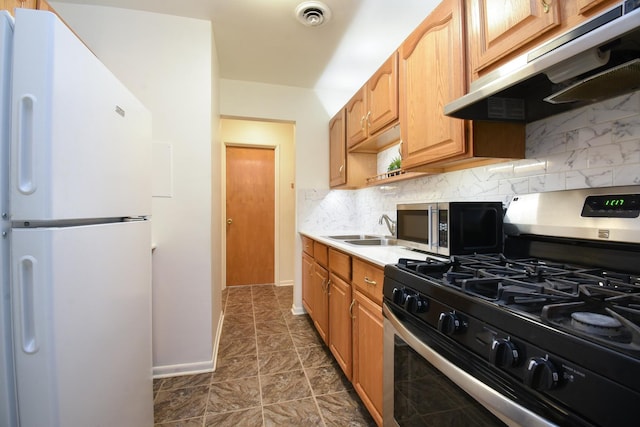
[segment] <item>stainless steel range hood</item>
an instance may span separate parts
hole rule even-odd
[[[446,105],[444,109],[445,115],[464,119],[530,122],[616,96],[640,90],[640,0],[628,0],[595,18],[519,57],[472,83],[469,93]]]

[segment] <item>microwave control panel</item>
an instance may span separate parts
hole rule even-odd
[[[445,248],[449,246],[449,211],[446,209],[438,209],[438,246]]]

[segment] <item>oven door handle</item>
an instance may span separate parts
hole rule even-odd
[[[393,339],[394,333],[402,338],[407,344],[447,377],[509,426],[532,426],[548,427],[557,426],[526,408],[512,401],[480,381],[445,358],[428,346],[412,333],[404,327],[402,323],[385,304],[383,304],[385,342],[387,346],[387,338]],[[393,346],[393,341],[389,344]]]

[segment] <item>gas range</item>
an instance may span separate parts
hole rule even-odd
[[[405,259],[385,267],[384,298],[386,307],[409,324],[418,334],[422,331],[438,335],[459,352],[470,352],[477,361],[475,370],[482,371],[482,380],[491,382],[509,397],[559,425],[633,425],[636,409],[640,403],[640,242],[636,235],[640,227],[639,211],[640,187],[617,188],[573,191],[517,197],[510,205],[505,218],[505,253],[462,255],[444,259],[427,256]],[[597,234],[626,236],[614,242],[587,238]],[[605,207],[606,200],[622,200],[624,209]],[[577,218],[567,218],[571,206],[579,213]],[[546,214],[544,209],[554,209],[555,215]]]

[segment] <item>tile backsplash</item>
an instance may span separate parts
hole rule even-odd
[[[299,189],[298,194],[298,230],[316,233],[353,231],[373,233],[386,233],[386,226],[377,224],[379,216],[385,212],[395,219],[396,203],[461,200],[495,200],[508,204],[513,195],[567,189],[629,185],[640,185],[640,92],[636,92],[528,124],[526,130],[526,159],[418,178],[411,180],[357,190]],[[381,154],[379,169],[389,162],[387,154]]]

